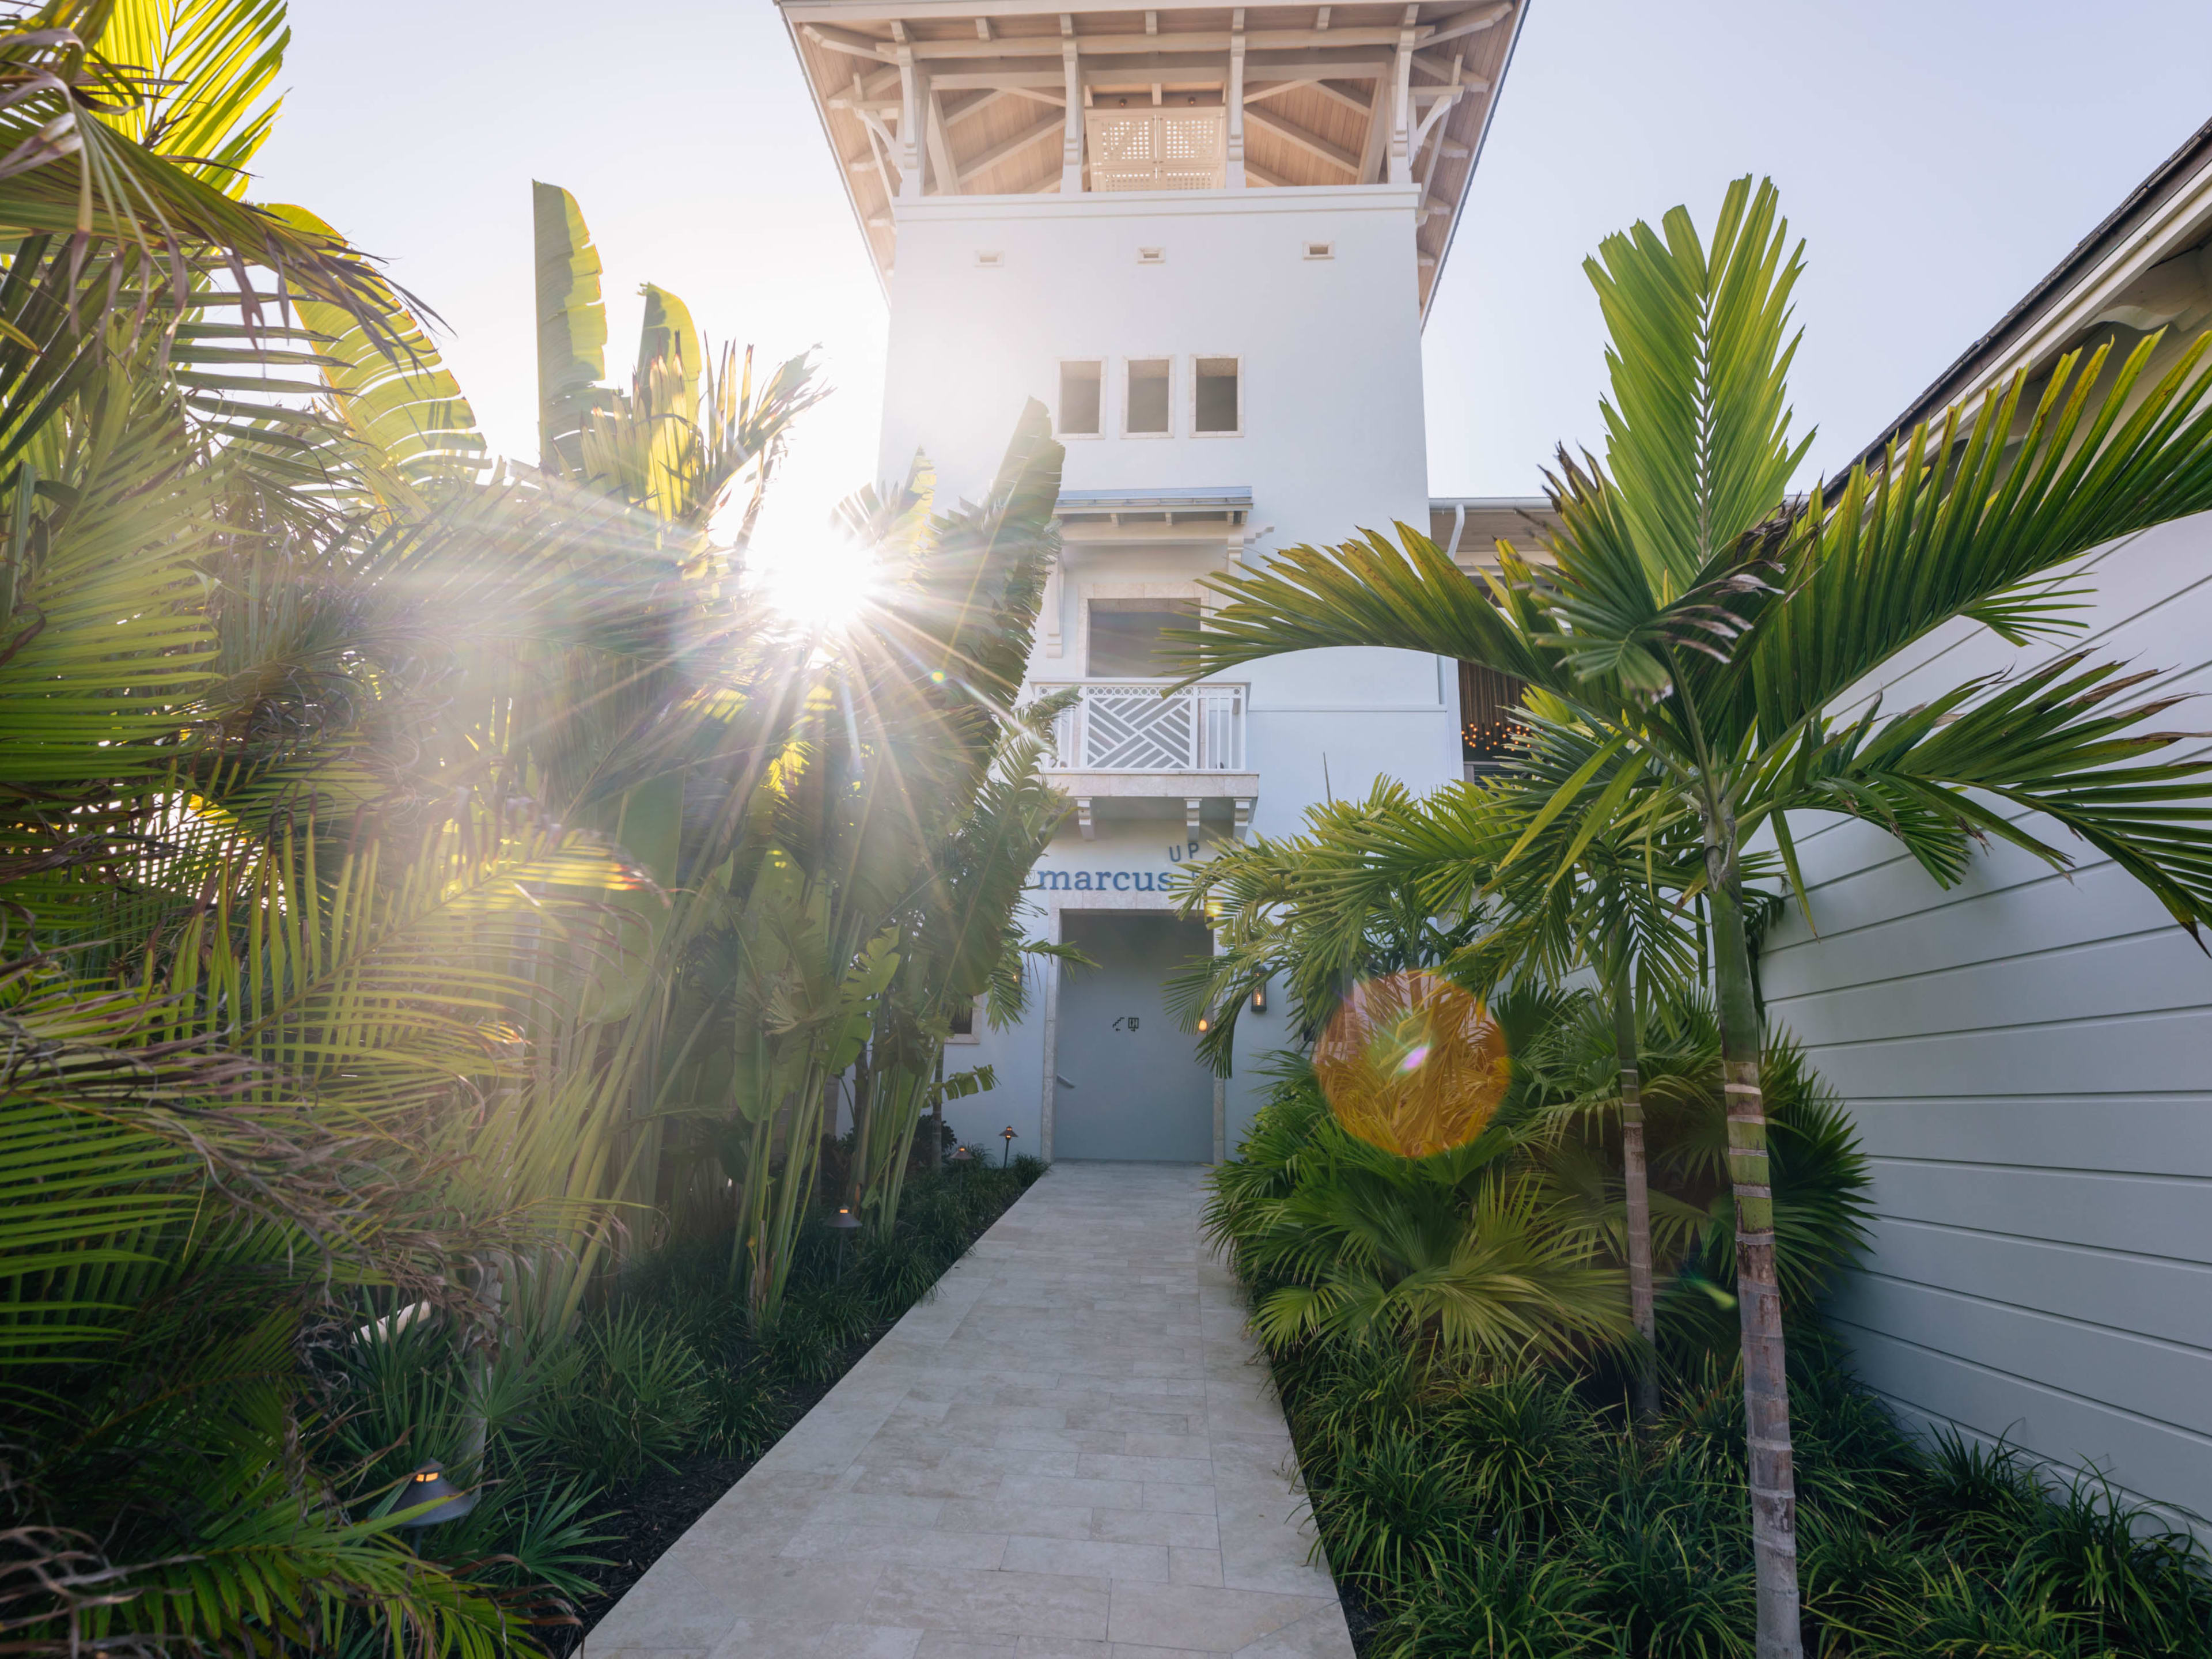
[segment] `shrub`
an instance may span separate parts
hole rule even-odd
[[[1532,1547],[1513,1544],[1475,1552],[1470,1561],[1415,1580],[1402,1601],[1376,1632],[1370,1659],[1571,1659],[1571,1656],[1611,1654],[1620,1651],[1588,1610],[1596,1589],[1581,1562],[1542,1553]]]
[[[660,1310],[636,1306],[589,1318],[575,1338],[548,1357],[530,1434],[546,1459],[556,1467],[610,1488],[628,1486],[655,1467],[670,1468],[696,1444],[709,1409],[708,1378],[697,1355]]]

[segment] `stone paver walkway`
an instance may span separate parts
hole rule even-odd
[[[1196,1233],[1204,1170],[1183,1166],[1062,1164],[1029,1191],[963,1261],[615,1606],[588,1637],[586,1659],[1156,1659],[1205,1655],[1253,1659],[1351,1659],[1346,1626],[1327,1568],[1307,1561],[1310,1544],[1284,1420],[1245,1332],[1240,1291]]]

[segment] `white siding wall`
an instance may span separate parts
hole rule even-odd
[[[2069,877],[2009,848],[1981,854],[1961,886],[1942,891],[1884,836],[1850,820],[1799,826],[1817,939],[1796,914],[1769,943],[1762,967],[1771,1014],[1807,1042],[1813,1060],[1848,1102],[1874,1165],[1874,1253],[1833,1310],[1867,1379],[1911,1418],[2009,1442],[2063,1465],[2095,1465],[2140,1497],[2212,1516],[2212,963],[2149,896],[2093,850],[2045,822],[2039,831],[2079,859]],[[2212,514],[2132,538],[2084,562],[2097,599],[2081,646],[2160,672],[2162,688],[2212,692]],[[1981,629],[1956,629],[1907,657],[1875,687],[1899,711],[1975,672],[2050,658],[2056,647],[2016,653]],[[2212,702],[2186,702],[2161,724],[2200,730],[2212,725]]]

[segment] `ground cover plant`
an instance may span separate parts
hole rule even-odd
[[[1528,1242],[1500,1240],[1486,1182],[1523,1182],[1520,1224],[1565,1258],[1594,1267],[1618,1251],[1559,1159],[1575,1073],[1610,1066],[1610,1019],[1573,998],[1547,997],[1536,1020],[1519,1018],[1532,1056],[1480,1158],[1402,1159],[1358,1144],[1335,1123],[1303,1061],[1290,1056],[1238,1158],[1218,1170],[1207,1220],[1244,1277],[1295,1439],[1322,1548],[1347,1600],[1364,1659],[1552,1659],[1553,1655],[1711,1659],[1753,1652],[1756,1606],[1741,1381],[1726,1291],[1727,1194],[1711,1193],[1701,1224],[1662,1237],[1657,1352],[1641,1357],[1623,1311],[1603,1330],[1571,1285],[1527,1273]],[[1790,1313],[1806,1650],[1866,1658],[2099,1659],[2212,1655],[2212,1565],[2198,1542],[2086,1476],[2055,1483],[2012,1450],[1948,1437],[1917,1443],[1856,1383],[1817,1322],[1817,1297],[1852,1255],[1863,1168],[1839,1113],[1784,1043],[1766,1048],[1784,1301]],[[1641,1056],[1659,1098],[1683,1103],[1652,1124],[1654,1188],[1662,1215],[1699,1181],[1699,1119],[1717,1116],[1717,1042],[1694,1008],[1648,1022],[1666,1040]],[[1459,1246],[1422,1253],[1442,1191]],[[1641,1372],[1658,1381],[1656,1407],[1638,1413],[1632,1383]],[[1600,1185],[1618,1216],[1618,1162]],[[1309,1315],[1334,1296],[1338,1317]]]
[[[1005,1169],[975,1161],[913,1174],[894,1229],[845,1241],[827,1224],[835,1203],[817,1201],[803,1221],[781,1317],[765,1329],[749,1319],[742,1289],[728,1279],[729,1240],[708,1236],[672,1242],[625,1267],[571,1332],[526,1312],[494,1355],[472,1347],[466,1332],[436,1316],[368,1323],[328,1357],[328,1401],[351,1456],[352,1496],[372,1513],[400,1501],[398,1483],[430,1454],[477,1500],[465,1516],[419,1532],[415,1545],[425,1559],[451,1565],[495,1562],[499,1582],[555,1591],[581,1621],[548,1633],[553,1650],[568,1650],[623,1590],[823,1395],[878,1336],[932,1289],[981,1233],[1045,1171],[1038,1159],[1021,1158]]]

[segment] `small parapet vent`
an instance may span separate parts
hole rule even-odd
[[[1004,266],[1005,258],[1003,252],[999,250],[976,250],[974,261],[977,266],[986,268],[999,268]]]
[[[1310,260],[1333,259],[1334,256],[1334,243],[1329,241],[1309,240],[1303,243],[1303,258]]]
[[[1137,250],[1137,263],[1140,264],[1158,265],[1165,264],[1165,249],[1161,246],[1139,246]]]

